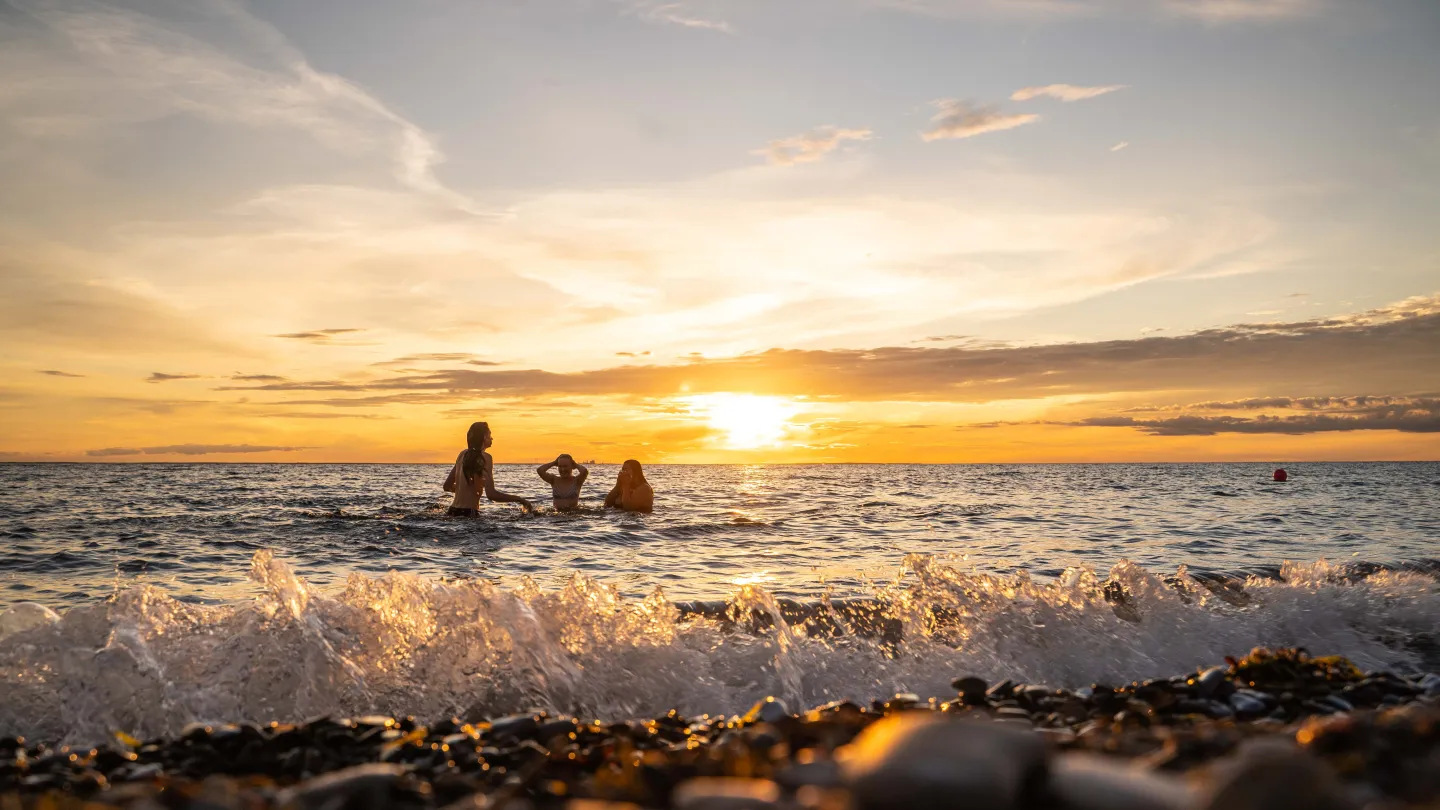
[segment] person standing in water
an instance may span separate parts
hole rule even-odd
[[[493,444],[493,435],[486,422],[474,422],[467,431],[467,449],[460,453],[443,485],[444,491],[454,493],[454,498],[447,514],[451,516],[477,517],[480,493],[484,493],[488,500],[499,503],[518,503],[527,511],[534,511],[534,505],[525,498],[500,491],[495,488],[493,476],[493,459],[486,450]]]
[[[585,466],[577,464],[569,454],[562,454],[554,461],[537,467],[538,476],[552,487],[553,501],[555,508],[560,511],[570,511],[579,508],[580,489],[588,478],[589,472]],[[555,467],[559,474],[548,472]]]
[[[607,495],[604,506],[635,512],[653,512],[654,492],[645,477],[640,463],[632,459],[624,462],[614,487]]]

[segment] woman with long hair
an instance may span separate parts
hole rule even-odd
[[[486,422],[474,422],[467,431],[467,448],[459,454],[443,486],[445,491],[455,494],[448,516],[478,517],[479,498],[482,491],[489,501],[500,503],[519,503],[527,511],[533,511],[534,507],[527,499],[500,491],[495,488],[493,476],[493,459],[486,450],[493,444],[493,434]]]
[[[624,462],[615,485],[606,497],[604,507],[611,507],[633,512],[653,512],[654,492],[645,477],[640,462],[632,459]]]

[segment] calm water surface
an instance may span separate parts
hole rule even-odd
[[[580,571],[617,586],[628,596],[645,596],[661,585],[672,599],[719,598],[750,582],[787,597],[865,591],[873,580],[893,579],[906,553],[931,554],[977,570],[1051,576],[1080,563],[1103,570],[1125,558],[1162,573],[1186,563],[1194,570],[1250,570],[1287,561],[1406,561],[1440,554],[1440,463],[1339,463],[1292,465],[1290,483],[1274,484],[1267,464],[1104,465],[958,465],[652,466],[647,472],[658,494],[655,515],[629,515],[598,508],[618,468],[594,464],[582,513],[524,515],[514,506],[489,505],[476,520],[445,518],[444,466],[436,465],[0,464],[0,605],[31,600],[59,608],[90,602],[138,579],[188,601],[225,602],[253,595],[248,566],[256,549],[271,548],[314,585],[335,586],[357,571],[372,576],[396,569],[432,577],[497,579],[510,585],[523,575],[552,590]],[[529,466],[498,465],[499,487],[546,503],[544,486]]]

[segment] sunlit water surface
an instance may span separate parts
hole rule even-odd
[[[1296,464],[1289,483],[1274,484],[1268,466],[1253,464],[1127,465],[951,465],[652,466],[647,473],[658,494],[654,515],[624,514],[599,508],[617,468],[595,465],[581,513],[524,515],[514,506],[488,505],[477,520],[444,518],[443,467],[426,465],[0,465],[0,603],[34,600],[58,608],[110,594],[118,581],[143,580],[183,599],[215,601],[253,594],[247,566],[255,550],[271,547],[313,585],[338,585],[353,570],[377,575],[393,569],[433,577],[532,578],[544,588],[557,588],[576,571],[590,574],[632,596],[645,596],[661,585],[674,598],[724,597],[741,584],[758,584],[787,597],[864,590],[870,580],[894,578],[906,553],[940,555],[977,570],[1050,576],[1079,563],[1103,569],[1124,558],[1163,573],[1183,563],[1200,570],[1245,570],[1286,561],[1402,560],[1435,555],[1440,536],[1440,464]],[[529,466],[497,466],[500,487],[545,503],[545,487]]]
[[[1361,667],[1440,669],[1440,589],[1433,567],[1440,531],[1440,464],[1294,464],[1290,483],[1274,484],[1267,465],[653,466],[647,472],[658,494],[654,515],[630,515],[597,508],[617,468],[596,464],[582,513],[524,515],[515,507],[487,506],[479,519],[444,518],[443,467],[422,465],[0,465],[0,717],[0,733],[89,743],[125,728],[138,736],[176,732],[191,720],[257,722],[380,712],[434,718],[472,710],[495,713],[540,706],[597,717],[740,711],[767,694],[797,706],[904,691],[943,696],[957,674],[1064,685],[1175,674],[1260,645],[1294,645],[1351,656]],[[862,599],[886,620],[883,625],[829,624],[837,633],[781,616],[781,596],[829,612],[832,598]],[[499,486],[543,501],[543,486],[530,467],[500,466]],[[1184,572],[1240,572],[1242,592],[1210,592]],[[728,600],[742,626],[693,614],[680,601]],[[1365,562],[1423,564],[1378,570]],[[774,619],[746,628],[745,616]]]

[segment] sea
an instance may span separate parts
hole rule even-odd
[[[446,517],[445,465],[177,464],[0,464],[0,735],[89,744],[120,731],[143,737],[177,732],[190,722],[293,721],[320,715],[475,716],[540,709],[599,719],[737,713],[770,695],[797,709],[842,699],[868,700],[903,693],[945,697],[959,674],[1070,687],[1178,674],[1263,646],[1302,646],[1317,655],[1341,654],[1367,669],[1440,671],[1440,463],[1311,463],[1288,465],[1289,481],[1275,483],[1270,464],[907,465],[651,465],[645,471],[657,494],[654,514],[630,514],[601,508],[618,467],[595,463],[578,513],[487,504],[476,519]],[[498,486],[545,504],[547,492],[530,465],[501,465]]]

